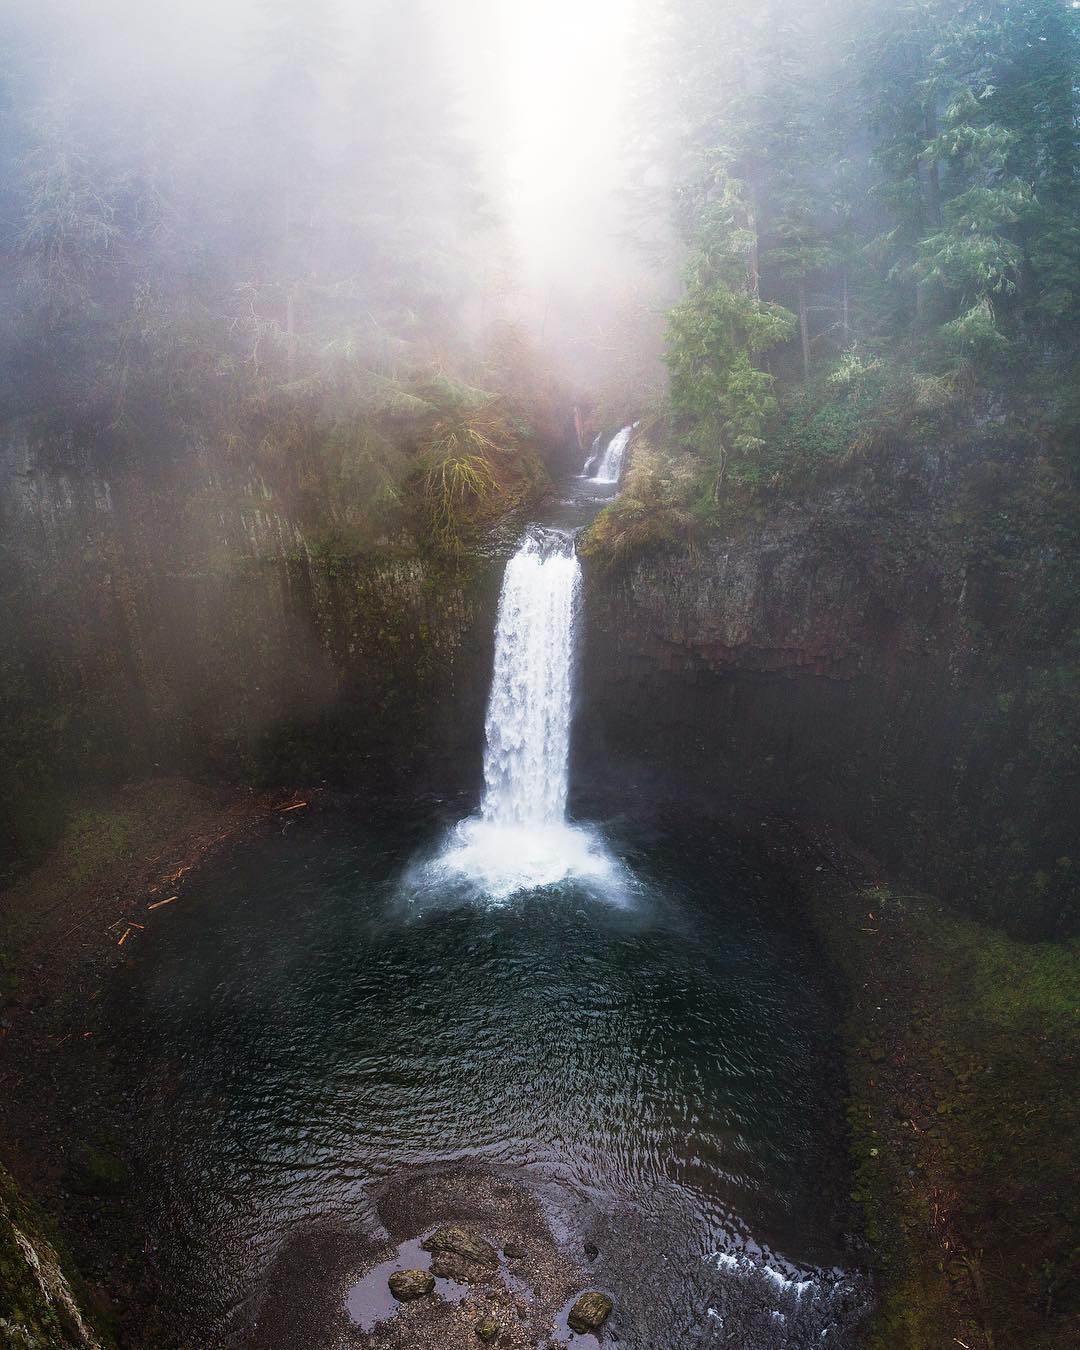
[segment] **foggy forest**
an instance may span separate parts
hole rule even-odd
[[[6,0],[0,32],[0,1346],[118,1350],[420,1350],[720,1346],[743,1350],[1062,1350],[1080,1338],[1076,1160],[1080,1039],[1080,7],[1075,0],[501,0]]]

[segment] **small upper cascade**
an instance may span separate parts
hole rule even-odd
[[[595,475],[596,481],[600,483],[615,484],[619,482],[623,468],[627,449],[632,435],[638,424],[634,423],[621,429],[610,440],[599,461]]]
[[[593,473],[599,460],[602,446],[602,433],[598,433],[592,444],[590,455],[586,459],[582,469],[582,477],[590,477]]]

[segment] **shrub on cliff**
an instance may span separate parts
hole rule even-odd
[[[579,541],[578,551],[582,556],[611,564],[625,561],[656,548],[672,546],[692,547],[697,523],[694,506],[701,489],[701,465],[696,458],[684,451],[674,451],[658,448],[642,435],[634,445],[631,465],[624,478],[622,492],[596,519]]]

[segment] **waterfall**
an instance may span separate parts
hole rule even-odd
[[[622,873],[594,830],[566,822],[576,622],[580,602],[581,574],[571,532],[533,525],[505,569],[496,622],[494,667],[485,726],[484,787],[479,813],[455,826],[438,857],[408,875],[412,897],[456,895],[463,886],[471,897],[499,903],[514,895],[571,880],[599,885],[608,898],[619,898],[612,884]]]
[[[621,475],[626,452],[630,440],[637,423],[623,428],[611,438],[599,462],[595,476],[597,482],[613,484],[618,483]]]
[[[602,438],[602,434],[599,432],[593,441],[590,454],[583,465],[581,477],[590,477],[600,458]]]
[[[534,527],[506,568],[500,597],[496,630],[494,671],[485,728],[483,820],[496,825],[553,824],[564,820],[568,785],[574,628],[580,588],[580,568],[570,535]]]

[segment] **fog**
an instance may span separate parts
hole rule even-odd
[[[497,319],[518,324],[558,372],[582,384],[609,379],[613,329],[637,322],[652,357],[667,281],[626,235],[625,188],[634,114],[636,0],[394,0],[188,0],[171,5],[125,0],[30,0],[8,5],[3,20],[5,96],[19,124],[6,138],[31,194],[47,189],[53,268],[63,265],[67,281],[97,232],[118,234],[135,185],[144,193],[137,239],[110,238],[94,266],[122,267],[121,251],[168,244],[224,271],[222,286],[236,295],[248,286],[248,320],[307,329],[324,341],[355,333],[355,316],[325,303],[327,286],[350,291],[383,331],[397,327],[390,311],[415,310],[427,331],[408,340],[443,343],[454,323],[470,334]],[[423,299],[435,307],[386,295],[393,275],[414,279],[424,273]],[[80,200],[59,204],[55,192],[81,174]],[[290,314],[270,299],[273,287],[290,291]],[[300,294],[300,281],[324,290],[318,305]]]

